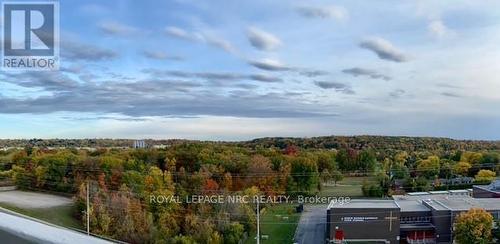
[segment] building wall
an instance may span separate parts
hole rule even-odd
[[[439,243],[451,243],[452,237],[452,226],[453,220],[452,211],[448,210],[432,210],[432,222],[435,226],[436,240]]]
[[[399,243],[400,223],[399,225],[400,212],[398,208],[390,208],[384,209],[380,208],[372,209],[368,208],[364,209],[335,208],[327,211],[327,224],[329,239],[333,240],[335,236],[336,227],[344,232],[345,240],[354,239],[387,240],[391,243]],[[390,216],[390,212],[391,210],[393,219],[391,224],[389,219],[385,219]]]

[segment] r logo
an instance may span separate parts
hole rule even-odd
[[[59,15],[57,2],[2,2],[3,12],[3,68],[14,68],[47,69],[44,64],[48,64],[58,61],[59,47],[59,25],[58,20]],[[55,67],[49,67],[52,71]],[[22,65],[18,66],[19,62]]]

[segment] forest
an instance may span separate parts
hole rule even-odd
[[[243,142],[212,142],[173,140],[155,141],[147,139],[148,145],[167,145],[163,148],[131,149],[132,140],[84,140],[84,144],[79,144],[79,140],[2,140],[0,144],[7,148],[0,152],[0,181],[11,181],[21,189],[53,192],[72,196],[75,202],[74,216],[86,225],[86,202],[87,188],[90,196],[90,228],[92,233],[132,243],[237,243],[256,228],[255,204],[191,204],[180,202],[161,203],[148,201],[151,196],[178,196],[227,194],[226,195],[266,196],[285,195],[293,196],[318,194],[325,183],[338,181],[347,176],[353,177],[374,176],[377,182],[368,182],[362,185],[363,194],[368,197],[384,197],[403,192],[432,190],[450,186],[444,179],[473,178],[475,184],[488,184],[500,173],[500,143],[493,141],[461,141],[439,138],[383,137],[361,136],[356,137],[282,138],[266,138]],[[451,187],[469,187],[466,183]]]

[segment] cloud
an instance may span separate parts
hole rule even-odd
[[[166,34],[167,34],[174,37],[183,39],[192,40],[192,38],[191,34],[184,30],[177,27],[169,26],[171,27],[166,27],[165,30]]]
[[[435,38],[440,39],[444,38],[448,36],[454,35],[455,32],[451,30],[440,20],[434,20],[429,23],[428,28],[429,33]]]
[[[351,87],[345,84],[336,82],[319,81],[315,81],[315,84],[319,87],[323,89],[333,89],[339,92],[341,92],[347,94],[355,94]]]
[[[161,60],[177,60],[175,61],[183,60],[183,58],[179,56],[171,56],[166,53],[162,51],[154,51],[146,50],[142,52],[143,56],[150,59]]]
[[[119,121],[134,122],[151,121],[151,118],[141,117],[135,117],[115,116],[104,116],[84,117],[77,117],[63,116],[62,119],[79,121],[83,121],[102,120],[112,120]]]
[[[15,73],[5,73],[5,82],[28,88],[41,88],[46,91],[69,91],[79,86],[78,82],[72,79],[68,76],[60,72],[41,72],[29,71],[31,72]]]
[[[395,47],[388,41],[382,38],[378,37],[373,37],[375,38],[370,38],[363,41],[359,44],[360,47],[366,49],[370,50],[376,53],[379,58],[386,60],[397,62],[405,62],[409,60],[409,59],[403,52],[399,50]]]
[[[463,89],[464,87],[452,84],[443,83],[441,82],[442,83],[437,83],[437,85],[435,86],[447,88],[458,89]]]
[[[300,75],[312,78],[313,77],[323,76],[326,75],[330,74],[329,72],[321,70],[303,70],[299,72]]]
[[[102,22],[98,24],[99,29],[104,33],[108,35],[119,36],[129,36],[134,34],[138,32],[138,29],[118,22],[110,21],[106,21],[108,22]]]
[[[390,96],[394,98],[399,98],[406,93],[406,91],[402,89],[396,89],[389,93],[389,97]]]
[[[381,74],[374,70],[367,69],[355,67],[356,68],[345,69],[341,72],[352,75],[356,77],[361,76],[365,76],[369,77],[373,79],[382,79],[388,81],[392,79],[391,77]]]
[[[267,51],[275,50],[276,49],[280,46],[282,45],[282,41],[278,38],[272,34],[264,31],[255,27],[249,27],[247,31],[247,36],[251,44],[251,45],[260,50]]]
[[[286,65],[277,60],[271,59],[260,59],[262,60],[250,61],[249,60],[249,64],[257,68],[268,71],[283,71],[290,70],[291,68],[286,66]]]
[[[264,74],[245,74],[222,72],[193,72],[170,70],[146,69],[141,72],[149,74],[153,77],[167,77],[190,78],[196,78],[208,80],[218,80],[231,81],[248,80],[252,80],[262,82],[269,82],[267,83],[276,82],[280,82],[284,81],[281,78]]]
[[[216,36],[207,34],[202,34],[201,37],[203,38],[204,42],[212,46],[217,47],[226,51],[226,52],[233,53],[235,52],[235,49],[230,42],[226,40]]]
[[[170,36],[181,39],[199,43],[203,43],[211,46],[219,48],[225,51],[233,54],[236,50],[229,41],[217,36],[213,33],[201,32],[192,32],[176,27],[170,26],[165,28],[165,33]]]
[[[449,97],[458,98],[463,97],[463,96],[456,93],[450,92],[442,92],[441,95]]]
[[[318,7],[305,6],[299,7],[297,9],[298,13],[305,17],[312,18],[322,18],[324,19],[329,18],[333,18],[339,20],[344,20],[348,18],[349,16],[348,11],[343,7],[332,5],[328,6]]]
[[[77,112],[107,114],[114,114],[132,117],[157,116],[202,116],[206,115],[221,116],[268,118],[307,117],[332,116],[324,107],[302,101],[298,101],[279,93],[258,94],[248,90],[243,94],[236,95],[226,94],[215,94],[210,90],[203,89],[203,84],[189,81],[164,79],[152,79],[134,82],[122,82],[84,83],[67,91],[55,92],[51,94],[32,98],[16,98],[0,97],[0,113],[9,114],[27,113],[40,114],[59,112]]]
[[[117,53],[111,50],[92,45],[73,41],[63,41],[61,44],[61,55],[62,57],[72,61],[101,61],[110,60],[114,59],[118,57]]]
[[[256,74],[248,76],[253,80],[265,82],[283,82],[283,79],[279,78],[280,77],[275,77],[262,74]]]

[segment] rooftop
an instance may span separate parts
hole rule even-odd
[[[333,200],[328,207],[328,209],[332,209],[333,208],[338,209],[347,208],[345,209],[356,208],[381,208],[385,209],[390,208],[399,208],[399,207],[395,202],[394,200],[374,200],[358,199],[354,199],[350,201],[350,202],[342,204],[335,203]]]
[[[500,210],[500,199],[496,198],[455,198],[451,199],[447,199],[433,200],[434,201],[440,203],[448,208],[453,211],[464,211],[468,210],[472,208],[482,208],[488,211],[496,210]]]
[[[395,201],[400,207],[400,211],[403,212],[425,212],[430,211],[430,209],[423,205],[421,200],[415,200],[411,199],[413,200],[395,200]]]
[[[489,191],[491,192],[500,193],[500,180],[496,180],[491,183],[492,184],[486,185],[474,185],[474,187]]]

